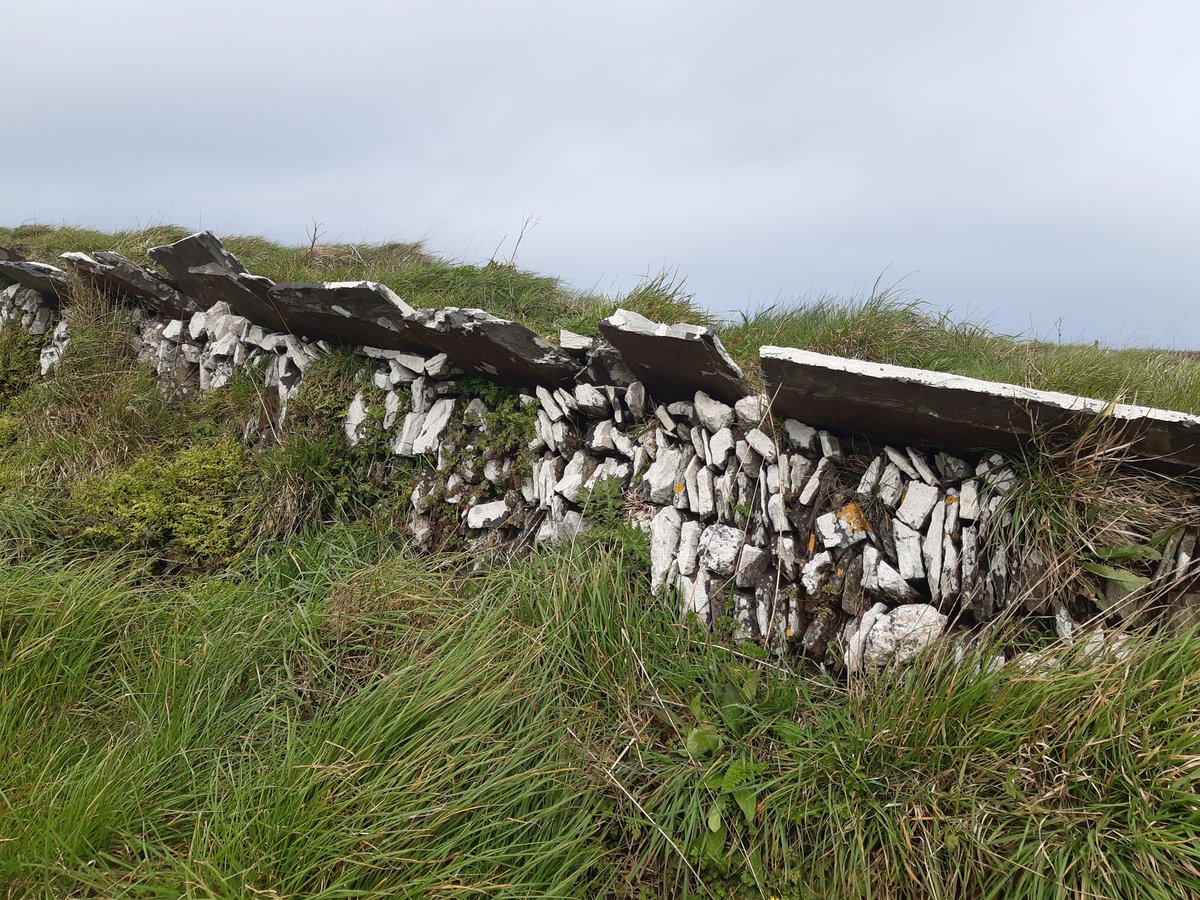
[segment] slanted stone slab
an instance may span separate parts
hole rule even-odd
[[[541,339],[524,326],[512,321],[496,317],[482,310],[450,307],[436,310],[417,310],[412,319],[419,324],[421,337],[437,350],[445,353],[463,372],[482,376],[493,381],[514,386],[548,385],[560,386],[572,383],[579,368],[577,362],[560,348]]]
[[[106,293],[123,298],[130,298],[174,319],[186,319],[202,309],[197,301],[184,295],[160,276],[140,266],[118,253],[110,251],[99,251],[93,254],[70,252],[61,254],[60,259],[78,274]]]
[[[716,334],[710,328],[687,324],[668,325],[655,322],[632,311],[619,309],[615,314],[599,323],[602,333],[619,351],[626,364],[645,385],[653,397],[661,402],[693,399],[698,390],[727,404],[733,404],[751,392],[740,369],[725,350]]]
[[[273,308],[288,324],[287,331],[315,339],[324,339],[353,346],[366,346],[390,350],[430,351],[433,347],[426,338],[424,330],[414,319],[414,309],[386,286],[370,281],[345,282],[279,283],[269,289],[267,297]]]
[[[194,299],[204,310],[221,301],[228,303],[232,312],[273,331],[301,334],[268,295],[274,283],[268,278],[252,275],[236,257],[227,251],[213,233],[207,231],[193,234],[172,244],[150,248],[148,253],[166,272],[182,293]]]
[[[1108,414],[1115,425],[1127,427],[1126,437],[1148,465],[1170,472],[1189,472],[1200,468],[1200,417],[1179,412],[1122,404],[948,374],[831,356],[803,350],[768,346],[761,349],[761,362],[768,395],[774,397],[773,411],[779,415],[800,417],[819,427],[907,444],[948,450],[1019,449],[1028,441],[1034,429],[1062,428],[1077,435],[1092,424],[1097,416]]]
[[[23,260],[13,251],[5,251],[9,259],[0,259],[0,276],[24,287],[32,289],[53,299],[66,297],[69,287],[69,281],[65,272],[58,267],[45,263]]]

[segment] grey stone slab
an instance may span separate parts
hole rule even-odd
[[[388,350],[429,352],[433,349],[423,327],[414,320],[414,309],[384,285],[369,281],[348,282],[278,283],[268,289],[266,301],[291,333],[353,346],[367,346]],[[231,302],[234,310],[256,322],[253,316],[241,311]]]
[[[776,414],[803,416],[806,422],[836,431],[953,451],[967,451],[983,448],[1016,450],[1028,443],[1032,431],[1062,428],[1066,434],[1080,434],[1104,414],[1116,425],[1126,427],[1126,438],[1133,441],[1133,448],[1149,465],[1171,473],[1200,469],[1200,417],[1179,412],[1129,405],[928,371],[835,357],[803,350],[768,346],[761,349],[761,365]]]
[[[227,302],[233,312],[274,331],[297,333],[288,318],[269,297],[269,292],[274,283],[269,279],[250,274],[241,261],[227,251],[212,232],[198,232],[171,244],[150,248],[149,255],[162,267],[181,292],[206,309],[219,302]]]
[[[417,310],[413,317],[422,330],[420,337],[435,349],[445,353],[463,372],[481,376],[496,382],[514,386],[546,385],[555,387],[572,384],[579,368],[571,356],[560,348],[543,340],[519,323],[496,317],[482,310],[449,307],[435,310]]]
[[[70,252],[61,255],[60,259],[77,273],[107,294],[136,301],[173,318],[186,319],[202,309],[198,301],[184,295],[162,277],[115,252],[99,251],[93,254]]]
[[[65,298],[69,290],[69,279],[62,269],[46,263],[14,259],[0,260],[0,278],[5,278],[17,284],[34,290],[51,298]]]
[[[697,391],[703,391],[712,397],[731,405],[751,392],[740,369],[725,350],[715,332],[706,327],[684,324],[668,325],[655,322],[632,311],[620,309],[612,316],[599,322],[602,333],[620,352],[626,364],[657,400],[666,402],[693,398]]]

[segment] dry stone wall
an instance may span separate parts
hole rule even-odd
[[[415,540],[434,546],[449,527],[484,547],[518,547],[571,540],[594,524],[602,497],[648,535],[651,588],[677,599],[679,610],[779,653],[796,652],[833,667],[869,668],[912,657],[952,627],[982,626],[1015,609],[1054,615],[1058,632],[1068,638],[1080,628],[1061,599],[1043,596],[1038,562],[1010,545],[1005,497],[1015,478],[1002,456],[933,448],[929,439],[898,444],[872,438],[864,397],[845,391],[838,407],[808,369],[817,421],[805,417],[804,390],[794,373],[767,366],[771,395],[754,392],[711,329],[659,324],[622,309],[601,324],[602,339],[563,333],[555,346],[518,325],[471,309],[414,310],[387,288],[370,282],[277,284],[250,272],[205,232],[151,252],[166,274],[149,271],[115,254],[64,254],[64,269],[10,258],[0,261],[0,274],[16,282],[0,292],[0,319],[50,338],[42,355],[42,374],[53,371],[70,340],[70,312],[58,302],[75,276],[131,303],[141,316],[141,355],[175,391],[219,391],[244,366],[260,369],[279,421],[313,363],[336,347],[350,346],[370,364],[370,373],[344,414],[343,429],[350,445],[384,435],[391,454],[411,459],[419,474],[408,523]],[[1172,546],[1161,576],[1186,585],[1196,541],[1194,532]],[[1171,418],[1176,447],[1192,452],[1184,437],[1200,423]],[[513,389],[501,395],[472,389],[481,378]],[[769,347],[763,358],[794,363],[796,357]],[[822,428],[834,410],[842,429]],[[845,420],[846,408],[860,410],[862,421]]]

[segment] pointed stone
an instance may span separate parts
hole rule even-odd
[[[686,324],[668,325],[654,322],[632,311],[619,309],[615,314],[599,323],[600,331],[620,352],[626,364],[660,401],[690,399],[698,390],[731,404],[750,392],[741,370],[727,353],[715,333],[709,328]]]
[[[681,575],[690,576],[695,574],[698,564],[700,539],[704,529],[702,524],[694,520],[687,520],[682,522],[678,555],[678,568]]]
[[[694,410],[699,423],[711,432],[718,432],[729,427],[733,423],[735,412],[734,408],[711,397],[703,391],[697,391],[694,396]]]
[[[920,481],[913,481],[909,484],[897,513],[897,517],[912,528],[919,531],[923,530],[935,506],[940,506],[941,497],[938,489]],[[941,519],[939,515],[939,531]]]
[[[651,585],[651,593],[657,593],[665,583],[675,562],[680,540],[682,522],[679,511],[669,506],[659,510],[651,520],[650,527]]]

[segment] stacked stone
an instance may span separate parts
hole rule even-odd
[[[69,331],[67,323],[56,306],[42,292],[17,284],[13,284],[0,291],[0,327],[13,323],[35,336],[42,337],[49,333],[50,338],[40,357],[40,372],[45,376],[57,366],[69,341]]]
[[[154,367],[159,375],[170,380],[184,392],[213,390],[225,386],[243,367],[265,368],[265,387],[277,389],[281,411],[295,391],[303,374],[311,364],[331,349],[325,341],[314,342],[289,334],[274,333],[231,311],[229,304],[222,301],[185,319],[171,319],[164,322],[161,317],[147,316],[142,327],[142,358]]]

